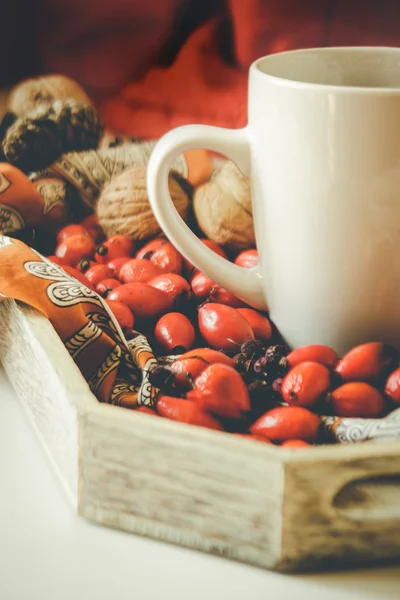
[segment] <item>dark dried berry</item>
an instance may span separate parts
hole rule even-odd
[[[149,380],[151,384],[157,388],[161,389],[169,382],[175,377],[168,367],[164,366],[155,366],[149,370]]]
[[[248,385],[248,390],[251,398],[252,410],[261,402],[262,406],[265,406],[265,404],[268,400],[270,393],[269,387],[266,381],[260,380],[252,380]]]
[[[265,391],[267,388],[267,382],[263,380],[253,380],[248,386],[248,390],[250,393],[255,392],[261,390]]]
[[[287,359],[285,357],[281,358],[275,370],[277,376],[282,377],[284,377],[287,373],[289,371],[289,367]]]
[[[281,345],[274,346],[270,346],[267,350],[265,354],[266,359],[268,364],[267,369],[269,374],[273,374],[274,378],[279,377],[285,375],[288,369],[288,365],[286,357],[289,351],[288,347]]]
[[[251,359],[246,359],[243,365],[246,372],[250,372],[252,366],[253,360]]]
[[[261,356],[264,350],[264,348],[262,344],[259,340],[253,339],[249,339],[242,344],[240,349],[242,353],[248,356],[253,356],[251,355],[257,356]]]
[[[197,324],[197,317],[198,309],[197,300],[194,294],[185,290],[176,295],[173,304],[173,310],[176,312],[181,312],[188,317],[193,324]]]
[[[268,410],[283,403],[279,394],[273,391],[268,381],[264,380],[255,380],[248,384],[248,388],[251,399],[251,413],[249,417],[251,423],[263,414]]]
[[[265,356],[255,361],[253,368],[254,372],[258,374],[266,374],[266,369],[268,362],[267,358]]]
[[[246,362],[247,358],[243,353],[238,353],[240,354],[236,354],[233,358],[238,365],[242,365]]]
[[[218,352],[220,352],[231,358],[232,358],[236,355],[237,351],[237,349],[233,348],[227,349],[229,348],[225,349],[218,348]],[[201,305],[197,308],[199,308],[203,305]]]
[[[269,363],[274,364],[279,364],[282,358],[284,358],[288,355],[289,351],[288,347],[284,345],[275,345],[273,346],[269,346],[266,351],[265,355]]]

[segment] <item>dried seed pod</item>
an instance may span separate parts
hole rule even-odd
[[[255,237],[252,210],[250,182],[245,178],[233,162],[228,161],[221,169],[215,172],[209,181],[197,189],[194,196],[194,211],[197,222],[200,228],[209,239],[221,245],[237,251],[255,247]]]
[[[97,147],[105,129],[95,108],[72,100],[56,100],[49,106],[45,105],[38,108],[28,116],[18,119],[8,128],[3,143],[3,151],[7,160],[25,172],[29,172],[46,168],[59,158],[62,154],[73,151],[80,151]]]
[[[155,143],[141,143],[137,144],[131,143],[109,148],[64,154],[59,160],[46,169],[46,176],[52,175],[67,181],[76,189],[83,201],[91,207],[95,207],[97,199],[102,189],[114,178],[124,171],[136,166],[146,167]],[[174,162],[172,169],[186,178],[188,168],[185,159],[182,155]]]
[[[10,93],[7,100],[7,106],[8,110],[13,112],[19,117],[24,117],[34,110],[40,105],[50,106],[55,100],[60,99],[60,100],[73,99],[78,102],[88,105],[92,104],[91,100],[79,84],[67,77],[62,75],[50,75],[41,77],[24,80],[13,88]]]
[[[146,181],[146,166],[138,166],[125,171],[113,179],[102,191],[97,206],[97,213],[99,221],[107,236],[122,234],[136,240],[147,240],[159,234],[161,230],[154,216],[148,200]],[[169,188],[171,196],[176,208],[183,219],[187,219],[190,206],[190,199],[181,182],[182,177],[178,177],[172,171],[169,177]]]

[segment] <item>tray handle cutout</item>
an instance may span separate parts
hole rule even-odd
[[[400,474],[389,474],[385,475],[378,475],[356,480],[346,484],[333,498],[333,506],[340,515],[354,521],[366,521],[373,522],[400,519]]]

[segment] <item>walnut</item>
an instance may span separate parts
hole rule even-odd
[[[227,161],[220,170],[215,171],[211,179],[196,190],[194,196],[194,213],[199,227],[209,239],[232,250],[237,251],[255,247],[255,236],[252,209],[250,182],[231,161]]]
[[[98,201],[96,209],[100,224],[107,236],[122,234],[139,241],[147,240],[160,234],[161,230],[153,214],[148,198],[146,180],[146,166],[140,165],[124,171],[113,179],[103,188]],[[169,177],[169,190],[175,206],[182,218],[186,220],[189,214],[190,202],[186,179],[172,171]]]

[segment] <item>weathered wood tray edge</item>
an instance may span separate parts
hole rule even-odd
[[[400,442],[375,442],[345,446],[326,446],[297,452],[266,446],[232,436],[176,423],[108,405],[98,403],[49,322],[35,310],[10,300],[3,300],[0,304],[0,358],[17,394],[36,429],[78,514],[100,524],[200,550],[258,566],[283,571],[305,571],[338,568],[400,559]]]

